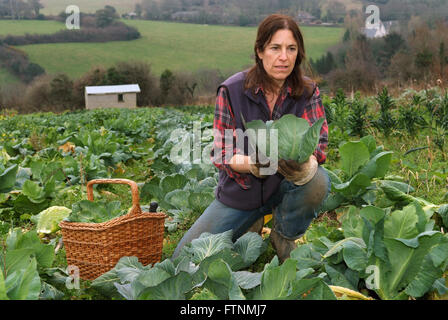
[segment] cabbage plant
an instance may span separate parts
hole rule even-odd
[[[54,233],[60,229],[59,224],[64,218],[68,217],[72,210],[68,208],[61,206],[53,206],[44,210],[37,215],[31,217],[31,221],[33,221],[36,225],[36,229],[37,233],[48,234]]]
[[[289,160],[293,160],[299,163],[307,161],[318,145],[321,129],[326,118],[320,118],[311,127],[306,119],[300,118],[291,114],[286,114],[279,119],[265,122],[261,120],[255,120],[247,123],[243,120],[246,128],[246,132],[249,138],[249,142],[252,147],[257,146],[258,150],[272,160],[277,160],[276,157],[277,154],[279,159]],[[277,138],[278,146],[278,150],[271,145]]]

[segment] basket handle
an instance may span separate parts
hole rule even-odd
[[[139,204],[139,196],[138,185],[134,181],[127,179],[95,179],[87,182],[87,199],[91,201],[95,200],[94,199],[93,192],[93,184],[126,184],[131,187],[132,199],[132,208],[129,214],[138,213],[142,213],[141,208]]]

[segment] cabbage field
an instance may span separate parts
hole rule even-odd
[[[448,93],[438,88],[419,91],[407,90],[394,98],[384,89],[375,96],[347,98],[340,90],[334,97],[323,96],[329,127],[329,145],[325,167],[332,181],[331,192],[320,213],[286,261],[280,263],[268,239],[272,221],[266,216],[262,235],[250,231],[232,243],[232,231],[219,234],[205,234],[184,247],[176,259],[170,259],[178,241],[214,198],[219,173],[208,158],[213,138],[212,132],[214,108],[197,106],[155,108],[115,109],[18,115],[11,111],[3,111],[0,118],[0,300],[36,299],[75,300],[117,299],[136,300],[215,300],[308,299],[315,300],[383,300],[446,299],[448,295],[447,269],[448,259],[448,160],[446,155],[448,131]],[[78,280],[68,267],[59,222],[63,220],[98,223],[126,213],[131,206],[131,195],[126,185],[99,185],[94,188],[95,203],[86,202],[86,183],[97,178],[126,178],[138,183],[142,208],[147,210],[151,202],[158,201],[158,210],[166,213],[162,258],[158,264],[144,265],[134,256],[122,257],[114,268],[92,281]],[[193,152],[182,153],[185,147],[192,146]],[[173,162],[173,155],[183,155]]]

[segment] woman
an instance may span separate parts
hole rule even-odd
[[[254,50],[256,63],[250,70],[238,73],[229,78],[219,87],[216,102],[214,125],[215,132],[214,147],[212,152],[213,162],[219,169],[219,182],[216,191],[216,198],[180,241],[174,253],[173,258],[177,257],[182,247],[205,232],[218,233],[233,229],[233,241],[249,230],[261,231],[264,215],[273,213],[274,220],[270,238],[280,260],[284,261],[295,247],[295,240],[303,235],[313,219],[317,216],[318,209],[325,199],[330,189],[330,183],[327,173],[320,165],[325,162],[326,156],[324,152],[328,142],[328,128],[326,119],[322,127],[318,147],[305,163],[299,164],[293,161],[278,160],[278,172],[270,175],[262,174],[263,165],[254,161],[246,138],[242,147],[238,147],[242,137],[236,133],[244,131],[244,122],[260,119],[265,121],[278,119],[285,114],[292,114],[306,119],[311,124],[325,116],[318,88],[310,79],[303,76],[300,66],[305,57],[303,38],[298,26],[290,16],[275,14],[264,19],[259,26]],[[230,131],[233,135],[232,141],[223,137]]]

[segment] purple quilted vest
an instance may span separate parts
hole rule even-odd
[[[277,173],[264,179],[257,178],[251,174],[247,174],[250,180],[250,189],[243,189],[234,179],[230,178],[224,170],[220,170],[218,186],[215,193],[217,199],[224,204],[235,209],[246,210],[252,210],[261,207],[272,196],[279,186],[284,177],[281,174]],[[265,122],[271,120],[269,108],[261,92],[254,96],[252,90],[244,90],[244,82],[247,71],[243,71],[232,76],[222,83],[218,88],[225,87],[228,89],[228,95],[235,119],[237,129],[244,130],[241,114],[246,122],[259,119]],[[282,106],[280,111],[282,115],[287,114],[293,114],[299,117],[303,114],[306,101],[304,94],[298,100],[294,99],[288,95]],[[245,153],[247,156],[247,138],[245,144]]]

